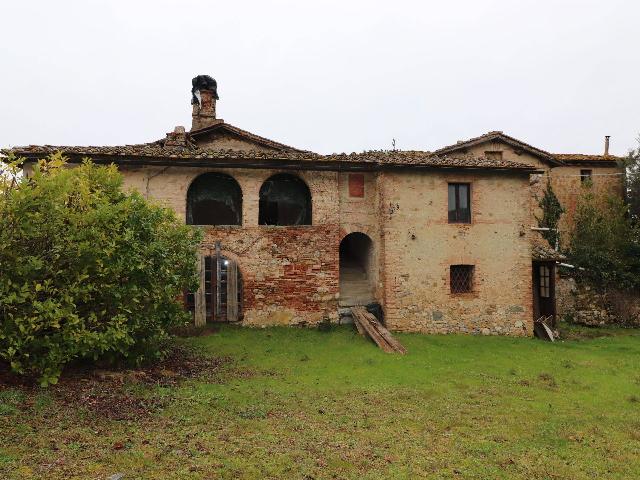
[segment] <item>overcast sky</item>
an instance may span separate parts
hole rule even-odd
[[[444,1],[185,1],[143,0],[130,1],[18,1],[0,3],[0,146],[35,144],[74,145],[106,145],[147,142],[161,138],[176,125],[191,126],[190,92],[192,76],[210,73],[219,83],[218,117],[238,127],[294,146],[324,153],[389,148],[394,137],[398,148],[431,150],[497,129],[551,152],[602,153],[604,135],[612,135],[612,153],[624,154],[640,133],[640,2],[630,0]]]

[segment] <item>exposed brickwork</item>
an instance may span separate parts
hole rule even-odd
[[[221,169],[238,180],[243,192],[243,227],[206,227],[205,251],[211,249],[215,241],[220,241],[225,254],[237,259],[244,282],[244,323],[252,325],[316,323],[326,316],[336,320],[339,273],[338,245],[347,233],[362,232],[371,238],[373,246],[369,276],[377,298],[383,304],[389,326],[395,330],[445,333],[457,332],[525,335],[531,333],[531,254],[528,227],[528,181],[526,176],[506,173],[441,173],[437,172],[363,173],[363,198],[349,195],[349,174],[332,172],[296,172],[310,186],[313,202],[313,225],[294,227],[258,226],[258,194],[262,182],[276,172],[271,170]],[[186,192],[191,181],[207,169],[142,167],[125,170],[126,183],[173,208],[181,218],[185,218]],[[472,226],[449,225],[447,218],[447,181],[473,183]],[[475,290],[472,294],[452,295],[448,283],[449,267],[453,264],[475,264]]]
[[[269,226],[227,227],[204,227],[205,239],[203,250],[208,253],[214,251],[214,241],[220,241],[223,253],[238,261],[244,284],[244,323],[249,325],[300,324],[311,324],[319,322],[324,316],[337,321],[339,227],[335,223],[319,226],[277,227]]]
[[[503,159],[529,164],[539,169],[542,173],[532,175],[530,184],[531,194],[531,225],[536,226],[537,222],[536,217],[540,217],[542,213],[538,204],[543,195],[548,180],[550,180],[555,193],[566,212],[561,218],[559,227],[563,244],[566,246],[570,232],[573,227],[573,221],[580,196],[585,193],[585,188],[580,179],[580,170],[585,169],[592,170],[592,190],[596,195],[607,194],[623,196],[623,168],[607,166],[605,161],[603,167],[594,162],[587,165],[554,165],[527,152],[522,151],[498,141],[490,141],[469,147],[465,152],[475,155],[482,155],[487,151],[503,151]],[[567,156],[555,155],[554,158],[562,159]],[[580,156],[572,155],[571,158],[579,158]],[[588,159],[595,156],[583,156]]]
[[[579,172],[583,169],[588,169],[592,171],[591,185],[590,190],[598,196],[605,194],[623,196],[623,184],[622,169],[615,167],[577,166],[555,167],[549,172],[553,189],[566,212],[561,218],[560,225],[561,237],[565,246],[568,240],[570,232],[573,228],[575,212],[581,196],[588,190],[581,181]]]
[[[311,226],[280,227],[258,225],[259,190],[263,182],[278,171],[243,169],[219,169],[215,171],[229,174],[237,180],[243,192],[242,219],[243,226],[217,227],[203,227],[205,234],[203,252],[210,255],[216,241],[220,241],[223,253],[236,260],[243,277],[244,324],[259,325],[317,323],[325,316],[337,321],[338,269],[338,247],[341,237],[338,196],[338,174],[334,172],[296,172],[308,185],[312,195],[313,207]],[[189,185],[198,175],[212,170],[200,168],[139,167],[123,169],[126,187],[133,188],[175,210],[180,218],[186,218],[186,198]]]
[[[349,196],[351,197],[364,198],[364,175],[362,174],[353,173],[349,175]]]

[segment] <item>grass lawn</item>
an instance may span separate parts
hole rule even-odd
[[[568,330],[570,340],[552,344],[536,340],[497,337],[396,335],[410,352],[405,356],[386,354],[345,326],[328,333],[296,328],[246,329],[227,327],[212,335],[178,340],[213,361],[194,378],[180,378],[181,372],[165,368],[150,376],[133,372],[117,375],[88,373],[49,389],[3,388],[0,392],[0,478],[101,479],[122,471],[128,479],[271,478],[286,479],[497,478],[547,479],[640,478],[640,330]]]

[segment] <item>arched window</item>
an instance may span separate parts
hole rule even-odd
[[[242,225],[242,192],[240,186],[234,178],[228,175],[219,173],[205,173],[196,178],[189,188],[187,195],[187,224],[200,225]]]
[[[310,225],[312,218],[312,207],[310,191],[304,181],[294,175],[286,174],[276,174],[265,181],[260,189],[259,212],[259,225]]]

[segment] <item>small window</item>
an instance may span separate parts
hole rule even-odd
[[[592,180],[592,170],[588,169],[584,170],[580,170],[580,179],[582,184],[591,184]]]
[[[470,184],[466,183],[450,183],[448,186],[448,217],[449,223],[471,223],[470,200]]]
[[[539,268],[540,278],[540,297],[545,298],[550,298],[550,270],[549,266],[545,265],[541,265]]]
[[[450,283],[451,293],[468,293],[472,292],[474,267],[473,265],[450,265]]]
[[[485,151],[485,154],[486,158],[493,160],[500,160],[500,162],[503,158],[503,152],[501,151]]]
[[[349,196],[351,197],[364,198],[364,174],[349,174],[348,180],[349,190]]]

